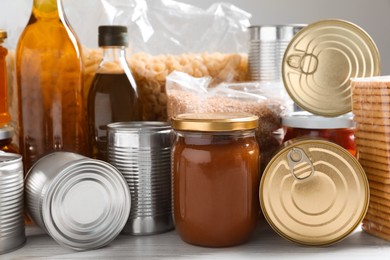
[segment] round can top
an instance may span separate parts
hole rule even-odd
[[[257,128],[258,124],[258,117],[254,115],[247,113],[190,113],[186,114],[182,114],[172,118],[172,128],[178,130],[189,131],[220,132],[227,131],[248,130]]]
[[[351,111],[351,83],[350,78],[357,77],[365,77],[376,76],[380,74],[380,61],[379,52],[376,45],[372,39],[364,30],[352,23],[340,20],[323,20],[311,24],[305,27],[296,34],[290,42],[284,54],[282,65],[282,78],[287,91],[291,97],[301,108],[312,113],[329,117],[341,115]]]
[[[59,171],[55,178],[50,185],[43,199],[42,206],[42,215],[46,230],[59,244],[79,251],[100,248],[110,243],[121,231],[125,225],[129,216],[131,203],[129,190],[126,181],[122,175],[114,166],[102,161],[86,158],[68,163],[63,167]]]
[[[0,128],[0,140],[2,140],[11,139],[14,133],[14,129],[10,126],[5,126]]]
[[[253,40],[258,41],[290,41],[297,32],[306,26],[306,24],[287,24],[285,25],[256,25],[250,26],[248,27],[250,35],[250,40],[253,41]]]
[[[267,166],[261,179],[259,196],[261,207],[267,220],[274,230],[283,237],[300,244],[311,245],[328,245],[339,241],[347,236],[360,224],[366,213],[369,201],[369,188],[367,179],[363,169],[357,160],[348,151],[337,145],[327,141],[311,139],[300,140],[295,139],[276,154]]]
[[[134,121],[130,122],[121,122],[111,123],[107,126],[110,131],[121,132],[143,132],[147,131],[154,132],[158,132],[162,130],[170,129],[171,128],[169,123],[165,122],[153,121]]]
[[[331,117],[326,117],[314,115],[306,111],[297,111],[299,112],[294,112],[286,116],[282,117],[282,125],[288,127],[294,128],[311,129],[332,129],[351,128],[355,127],[352,114],[350,113],[341,116],[335,117],[329,118]]]

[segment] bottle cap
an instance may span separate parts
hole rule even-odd
[[[98,43],[99,47],[106,46],[128,46],[128,37],[127,28],[126,26],[112,25],[106,25],[102,26],[99,26],[98,30],[99,32]]]

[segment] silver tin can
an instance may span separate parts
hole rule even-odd
[[[293,24],[289,25],[275,25],[253,26],[248,27],[250,36],[248,57],[249,75],[250,80],[255,81],[282,81],[281,69],[281,65],[284,53],[290,41],[296,33],[307,25],[299,24]]]
[[[78,154],[67,152],[55,152],[42,158],[34,164],[27,174],[26,179],[26,197],[28,213],[34,222],[49,234],[61,245],[78,251],[99,248],[109,244],[121,231],[126,223],[130,210],[131,199],[127,184],[120,172],[113,166],[105,162],[88,158]]]
[[[19,248],[24,245],[26,239],[25,235],[24,216],[24,200],[23,165],[21,156],[17,154],[1,152],[0,150],[0,254],[3,254]]]
[[[171,128],[168,123],[160,122],[121,122],[108,125],[108,161],[119,169],[125,177],[131,192],[132,206],[128,221],[122,233],[136,235],[145,235],[159,233],[173,229],[171,202],[171,175],[170,166]]]

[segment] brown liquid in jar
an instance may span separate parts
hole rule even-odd
[[[259,186],[259,150],[253,131],[223,133],[210,133],[178,132],[173,148],[173,178],[174,214],[176,229],[183,240],[192,244],[214,247],[230,246],[245,242],[250,236],[254,230],[259,216],[258,190]]]

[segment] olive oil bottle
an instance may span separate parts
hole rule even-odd
[[[93,148],[93,157],[103,160],[107,160],[107,125],[114,122],[138,121],[142,120],[142,106],[136,84],[126,60],[125,49],[128,44],[127,26],[99,26],[99,45],[103,50],[103,56],[91,85],[88,96],[88,117],[89,129],[91,138],[90,142]]]

